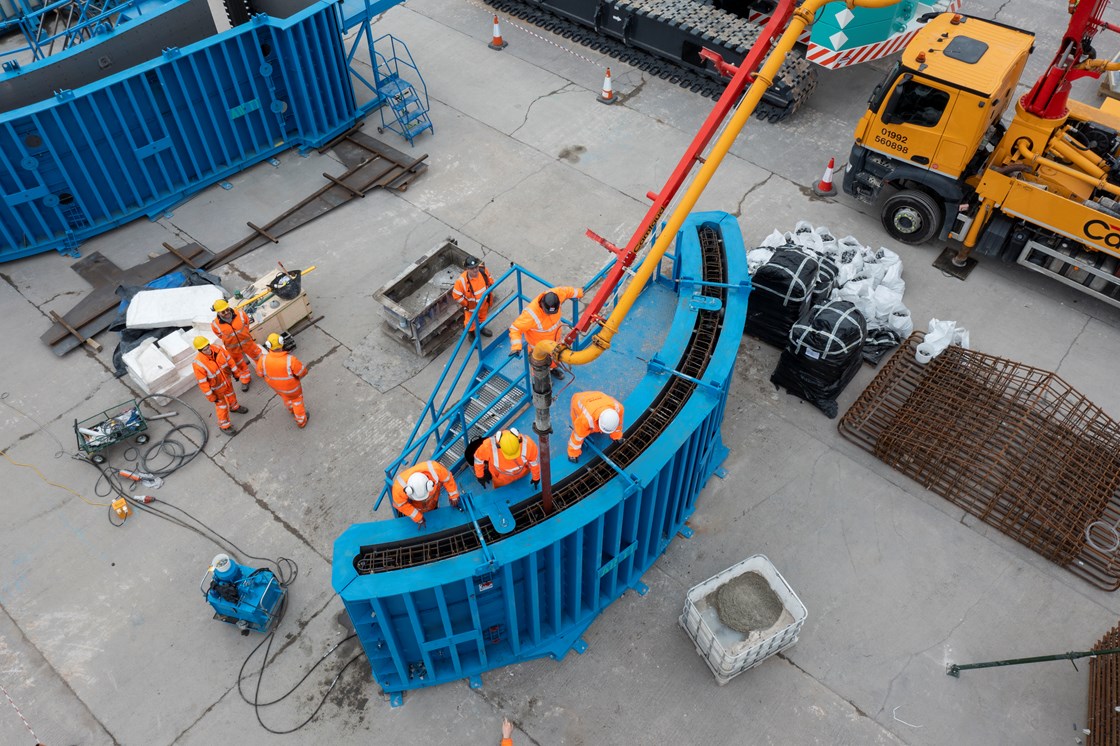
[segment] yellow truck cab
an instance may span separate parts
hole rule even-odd
[[[886,230],[900,242],[918,244],[935,237],[947,238],[954,222],[945,220],[946,214],[954,217],[1005,130],[1001,118],[1010,103],[1034,43],[1033,33],[990,21],[946,12],[935,17],[921,29],[870,97],[868,108],[855,129],[854,142],[842,185],[847,193],[869,203],[881,203],[881,217]]]

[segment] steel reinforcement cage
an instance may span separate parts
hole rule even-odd
[[[292,146],[320,147],[354,124],[369,110],[357,104],[342,38],[342,17],[338,4],[319,2],[283,20],[260,15],[233,30],[183,48],[166,50],[161,57],[78,89],[61,91],[41,102],[0,115],[0,262],[54,249],[70,254],[82,240],[141,216],[158,214],[204,187]]]
[[[742,238],[735,218],[723,212],[690,215],[677,238],[672,277],[680,293],[665,344],[625,403],[626,411],[643,413],[627,428],[624,440],[610,446],[580,470],[554,485],[555,513],[546,516],[537,493],[511,509],[516,526],[502,534],[484,517],[442,531],[421,533],[405,518],[353,525],[334,542],[333,579],[379,683],[398,705],[403,691],[465,678],[479,687],[483,671],[548,655],[559,660],[570,648],[583,652],[580,636],[603,610],[629,588],[645,592],[640,578],[679,533],[689,533],[684,521],[694,512],[697,495],[727,453],[719,432],[745,319],[750,283]]]

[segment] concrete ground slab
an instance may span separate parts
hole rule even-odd
[[[310,424],[300,431],[279,400],[258,380],[241,399],[250,409],[233,439],[215,433],[213,408],[193,389],[183,396],[211,428],[205,452],[156,491],[159,502],[194,514],[249,556],[294,558],[300,568],[260,695],[277,698],[338,644],[296,693],[260,713],[272,729],[291,728],[312,715],[336,675],[339,681],[316,718],[296,735],[272,735],[237,691],[238,669],[260,639],[213,620],[197,584],[219,548],[214,541],[142,512],[114,529],[103,505],[90,505],[48,480],[101,504],[96,470],[73,459],[72,420],[138,395],[132,384],[111,376],[112,335],[100,335],[105,351],[56,357],[38,342],[50,310],[67,310],[87,290],[68,258],[48,253],[0,267],[0,304],[12,353],[0,376],[0,450],[42,472],[0,461],[6,520],[0,531],[0,681],[45,743],[492,743],[504,715],[516,721],[515,743],[1014,744],[1069,743],[1084,725],[1087,674],[1062,663],[945,675],[945,664],[1087,649],[1120,617],[1120,597],[1093,588],[889,468],[837,434],[835,421],[768,383],[779,352],[748,337],[741,346],[723,428],[727,477],[712,480],[698,499],[691,540],[676,539],[644,579],[649,595],[626,594],[586,631],[587,654],[533,662],[488,673],[480,690],[461,682],[409,693],[403,708],[391,709],[361,659],[339,673],[355,654],[329,581],[333,539],[350,523],[389,518],[387,505],[371,514],[384,472],[442,370],[447,352],[422,360],[384,338],[373,292],[449,235],[499,273],[513,260],[555,282],[582,284],[609,258],[583,231],[625,242],[713,103],[553,35],[503,22],[508,49],[487,50],[493,10],[480,4],[414,0],[379,17],[375,29],[405,39],[429,86],[435,135],[422,134],[414,148],[386,133],[390,146],[428,156],[429,170],[404,192],[377,191],[222,269],[230,290],[284,265],[318,268],[305,279],[316,322],[298,336],[297,355],[312,368],[305,382]],[[965,283],[929,267],[943,246],[907,247],[890,241],[871,206],[810,193],[830,155],[843,162],[855,121],[888,62],[822,75],[818,93],[796,116],[778,126],[752,121],[698,205],[738,215],[748,247],[802,219],[900,253],[916,328],[934,317],[959,321],[978,349],[1054,370],[1116,418],[1120,399],[1107,374],[1120,348],[1120,311],[1021,268],[984,259]],[[720,688],[677,622],[688,588],[756,552],[768,555],[809,609],[798,644]],[[314,190],[344,167],[330,155],[285,153],[230,179],[232,190],[213,186],[156,221],[138,220],[82,245],[127,268],[166,242],[197,240],[216,252]],[[1027,77],[1042,71],[1065,14],[1039,0],[1001,6],[984,0],[968,12],[1036,28],[1040,40]],[[14,710],[0,702],[0,741],[18,743],[28,735]],[[845,411],[876,373],[866,365],[838,399]],[[609,108],[594,101],[608,63],[620,101]],[[115,466],[135,465],[126,445],[109,451]],[[512,311],[494,320],[498,344]]]

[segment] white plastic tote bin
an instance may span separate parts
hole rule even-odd
[[[721,686],[736,676],[795,643],[808,613],[804,605],[767,557],[755,554],[690,589],[679,622],[694,643],[699,654],[703,658]],[[719,588],[736,578],[752,571],[764,578],[783,605],[783,613],[775,624],[760,633],[742,633],[725,625],[720,619],[716,608],[708,599]]]

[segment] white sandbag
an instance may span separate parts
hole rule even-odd
[[[891,314],[901,307],[904,308],[902,301],[902,294],[885,285],[880,284],[874,288],[871,294],[871,299],[874,310],[874,316],[875,324],[880,327],[889,326]],[[868,317],[868,323],[871,324],[871,317]]]
[[[816,232],[821,241],[821,248],[822,252],[831,257],[836,255],[839,251],[839,246],[838,241],[827,226],[817,226]]]
[[[758,268],[770,260],[774,253],[773,248],[763,247],[759,247],[748,251],[746,255],[748,264],[748,273],[753,276]]]
[[[760,245],[760,248],[769,248],[773,249],[785,245],[786,241],[785,235],[777,230],[775,230],[764,239]]]
[[[859,275],[863,269],[863,262],[862,247],[856,242],[855,246],[843,244],[846,239],[842,239],[840,243],[840,252],[833,258],[838,267],[837,284],[842,287]]]
[[[806,221],[798,221],[795,225],[793,238],[797,245],[816,254],[822,253],[823,249],[821,239],[812,225]]]
[[[126,327],[134,329],[149,329],[167,327],[180,327],[191,326],[194,319],[213,318],[212,304],[217,300],[224,298],[224,291],[213,284],[187,287],[144,290],[137,293],[129,304],[126,315]]]
[[[832,295],[832,299],[848,301],[853,304],[865,318],[868,329],[874,328],[874,305],[872,299],[873,288],[871,282],[866,278],[861,278],[850,281],[839,288]]]
[[[969,345],[969,335],[966,329],[958,328],[955,321],[931,318],[923,341],[916,350],[916,358],[919,363],[925,363],[939,355],[951,344],[956,344],[966,349]]]
[[[913,332],[913,323],[911,313],[904,305],[901,305],[891,312],[888,321],[888,328],[897,333],[900,339],[906,340]]]

